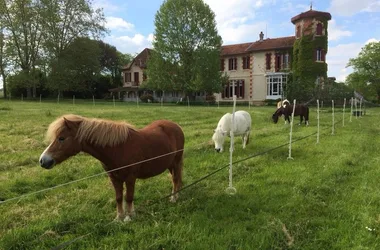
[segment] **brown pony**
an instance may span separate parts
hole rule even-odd
[[[116,192],[117,212],[116,220],[120,220],[129,221],[134,214],[133,201],[136,178],[143,179],[155,176],[162,173],[167,169],[171,172],[173,186],[171,200],[174,203],[178,197],[177,191],[181,188],[182,182],[182,166],[184,143],[184,135],[180,126],[170,121],[164,120],[155,121],[149,125],[141,129],[137,129],[130,125],[124,122],[119,122],[97,119],[91,119],[71,114],[62,116],[50,124],[47,133],[47,138],[51,143],[40,156],[40,163],[43,168],[50,169],[55,165],[82,151],[91,155],[100,161],[108,174]],[[126,185],[126,194],[125,199],[127,203],[127,212],[125,216],[123,206],[123,189],[124,182]]]
[[[274,114],[272,115],[272,119],[274,123],[277,123],[279,118],[284,114],[285,122],[288,121],[290,124],[290,118],[288,118],[292,115],[293,111],[293,105],[292,105],[288,102],[284,103],[282,107],[278,108]],[[306,105],[300,104],[296,104],[294,114],[294,116],[300,116],[300,123],[301,125],[303,121],[303,117],[305,120],[305,124],[309,126],[309,109]]]

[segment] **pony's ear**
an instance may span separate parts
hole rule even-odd
[[[66,127],[71,130],[72,129],[77,129],[79,125],[79,122],[72,121],[67,119],[64,117],[63,116],[64,122]]]

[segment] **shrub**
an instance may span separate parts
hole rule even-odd
[[[151,95],[153,94],[145,94],[141,96],[140,95],[140,100],[145,103],[149,102],[153,102],[154,100],[153,96]]]

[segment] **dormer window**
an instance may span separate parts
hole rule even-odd
[[[317,35],[321,36],[322,34],[322,30],[323,28],[322,23],[318,23],[316,29],[316,35]]]

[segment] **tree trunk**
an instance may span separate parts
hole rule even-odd
[[[3,80],[3,92],[4,96],[3,94],[4,99],[7,99],[7,93],[6,89],[7,90],[6,80],[6,76],[3,71],[2,73],[1,71],[1,73]]]

